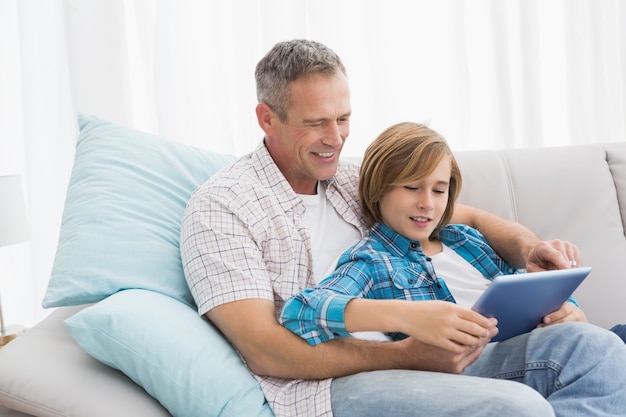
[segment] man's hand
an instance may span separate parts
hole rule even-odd
[[[480,343],[473,346],[467,346],[462,350],[458,352],[454,352],[431,345],[423,343],[412,337],[409,337],[399,342],[393,342],[398,344],[402,344],[402,351],[407,355],[411,355],[414,359],[410,369],[457,374],[461,373],[480,356],[485,347],[490,342],[490,337],[481,338]]]
[[[546,270],[563,269],[568,269],[573,267],[582,266],[580,254],[578,247],[570,242],[557,239],[549,241],[540,241],[529,251],[527,261],[526,268],[528,272],[534,272]]]
[[[549,325],[567,322],[587,322],[586,316],[582,310],[571,302],[567,301],[556,311],[545,316],[542,323],[536,327],[545,327]]]

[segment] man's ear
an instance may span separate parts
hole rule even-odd
[[[267,135],[274,129],[274,122],[277,116],[267,104],[263,103],[259,103],[256,107],[257,120],[260,127]]]

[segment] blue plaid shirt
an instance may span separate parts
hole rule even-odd
[[[429,257],[424,254],[419,243],[408,239],[380,223],[372,228],[370,234],[341,255],[336,271],[320,283],[316,288],[304,290],[287,301],[282,311],[281,320],[284,326],[304,338],[313,345],[335,338],[350,336],[344,324],[344,313],[347,303],[354,298],[420,300],[443,300],[455,302],[444,281],[437,277]],[[438,234],[441,242],[455,251],[490,280],[499,275],[520,272],[503,261],[489,245],[479,231],[464,225],[448,225]],[[400,333],[391,333],[390,337],[396,341],[407,336]]]

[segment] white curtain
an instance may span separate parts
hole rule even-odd
[[[28,243],[0,249],[0,285],[7,322],[31,325],[48,313],[40,307],[52,266],[77,132],[76,112],[85,112],[206,149],[240,155],[251,150],[262,137],[253,112],[256,102],[253,74],[256,62],[275,42],[298,37],[320,40],[335,50],[344,60],[350,77],[353,111],[351,134],[343,155],[360,155],[371,140],[388,125],[404,120],[425,121],[445,136],[455,150],[549,146],[626,140],[626,2],[613,0],[223,0],[0,0],[0,174],[21,173],[25,188],[31,232]]]

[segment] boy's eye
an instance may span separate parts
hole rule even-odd
[[[404,186],[405,189],[409,191],[419,191],[421,187],[417,186]],[[439,188],[431,190],[434,193],[441,194],[445,194],[447,191],[447,189]]]

